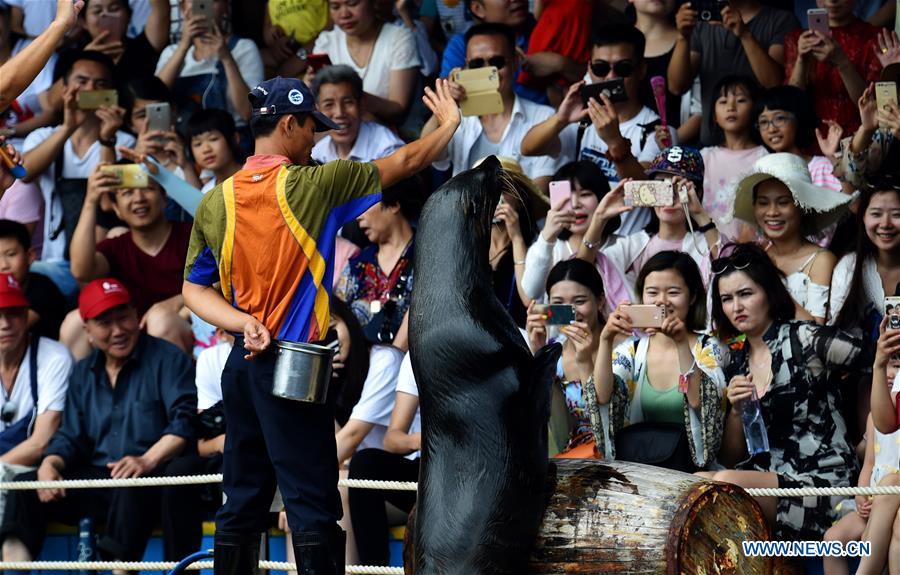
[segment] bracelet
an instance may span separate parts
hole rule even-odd
[[[584,239],[583,238],[582,242],[588,249],[593,250],[599,248],[601,243],[599,240],[595,242],[589,242],[588,240]]]
[[[98,138],[98,142],[99,142],[101,146],[113,148],[115,148],[116,142],[115,136],[114,138],[106,139],[102,138]]]
[[[712,220],[706,224],[702,226],[698,227],[696,231],[703,233],[704,233],[715,228],[715,224]]]
[[[524,265],[526,264],[526,260],[514,260],[514,264],[515,266]]]

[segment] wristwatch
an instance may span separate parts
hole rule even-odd
[[[101,146],[113,148],[115,148],[116,143],[116,139],[114,138],[106,139],[102,138],[98,138],[98,142],[99,142]]]
[[[715,228],[715,224],[712,220],[706,224],[699,227],[697,229],[698,232],[704,233]]]

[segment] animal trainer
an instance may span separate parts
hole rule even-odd
[[[434,90],[426,88],[423,100],[441,126],[433,133],[401,148],[391,156],[367,164],[340,160],[320,166],[308,166],[315,132],[340,128],[316,110],[313,95],[300,80],[277,77],[255,87],[249,94],[256,154],[248,158],[242,169],[205,195],[196,213],[186,265],[183,292],[185,304],[204,321],[238,335],[222,374],[222,388],[227,426],[223,472],[226,501],[216,516],[214,575],[249,575],[257,571],[260,535],[267,527],[267,514],[277,486],[281,492],[293,538],[297,572],[301,575],[343,575],[345,534],[336,524],[342,513],[339,495],[333,407],[323,402],[296,401],[272,395],[279,349],[324,349],[312,344],[323,339],[328,329],[335,237],[339,228],[379,202],[381,190],[429,166],[449,142],[460,123],[460,113],[445,80],[438,80]]]

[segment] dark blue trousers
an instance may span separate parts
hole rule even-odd
[[[343,514],[337,485],[338,471],[335,438],[333,406],[312,404],[275,397],[271,393],[276,354],[271,349],[249,361],[244,359],[245,351],[242,340],[238,338],[223,370],[222,387],[226,426],[226,434],[223,471],[223,487],[227,500],[216,516],[216,532],[243,533],[260,533],[268,528],[268,515],[277,483],[286,507],[289,526],[296,533],[313,531],[329,533]]]

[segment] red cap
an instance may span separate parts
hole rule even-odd
[[[0,309],[13,308],[29,308],[30,304],[25,297],[21,287],[11,274],[0,273]]]
[[[92,281],[82,289],[79,298],[79,311],[83,320],[88,320],[96,317],[112,308],[131,303],[130,294],[121,282],[112,278],[103,278]]]

